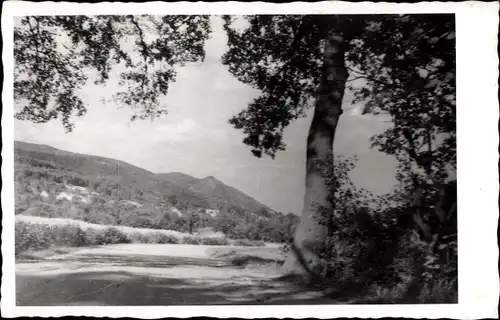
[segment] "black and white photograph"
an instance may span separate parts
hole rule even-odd
[[[462,205],[462,196],[473,185],[457,166],[457,147],[466,135],[457,134],[458,113],[463,109],[498,110],[498,101],[476,99],[475,106],[457,102],[463,86],[457,85],[458,15],[449,9],[430,13],[309,12],[213,13],[172,14],[167,10],[121,13],[18,14],[12,9],[12,66],[5,73],[11,72],[12,110],[1,120],[12,122],[10,174],[4,175],[8,161],[2,165],[3,188],[11,188],[13,207],[1,207],[11,219],[14,307],[226,306],[439,305],[453,307],[463,301],[460,275],[472,268],[470,264],[462,268],[462,221],[480,219],[482,204]],[[498,192],[498,170],[484,188]],[[491,224],[483,231],[493,238],[497,225]],[[475,167],[499,160],[476,160]],[[498,250],[489,255],[498,260]]]

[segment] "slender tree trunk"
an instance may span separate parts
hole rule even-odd
[[[291,250],[283,266],[284,273],[290,274],[315,275],[320,261],[320,256],[324,247],[328,232],[327,224],[333,211],[333,205],[329,196],[331,192],[327,186],[325,177],[331,176],[333,169],[333,145],[335,132],[342,110],[341,106],[348,74],[344,60],[344,39],[337,28],[327,28],[323,57],[323,68],[320,83],[318,88],[314,113],[307,140],[306,179],[306,186],[303,209],[299,225],[296,230]]]

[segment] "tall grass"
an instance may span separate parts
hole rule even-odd
[[[206,245],[214,245],[225,246],[230,244],[228,240],[226,238],[220,237],[212,237],[192,236],[186,236],[182,239],[184,244]]]
[[[145,243],[168,244],[176,244],[180,243],[180,239],[176,237],[170,235],[155,231],[148,233],[135,232],[129,233],[127,235],[131,241],[131,242],[136,243]]]
[[[88,229],[84,230],[77,226],[69,224],[62,225],[48,225],[37,223],[32,223],[21,221],[16,221],[15,228],[15,251],[16,255],[23,252],[47,249],[51,247],[66,246],[76,247],[108,244],[129,243],[130,241],[126,235],[120,231],[114,228],[109,228],[97,230],[95,229]]]
[[[72,225],[77,226],[84,230],[89,229],[102,230],[108,228],[113,227],[117,229],[126,234],[134,233],[149,234],[152,232],[167,234],[169,236],[174,237],[180,240],[187,233],[184,233],[172,230],[163,230],[143,228],[139,228],[124,226],[105,225],[101,224],[95,224],[79,220],[64,218],[51,218],[35,216],[28,216],[20,214],[15,217],[16,221],[21,221],[31,223],[36,223],[48,225]]]
[[[59,221],[49,221],[52,219],[40,220],[16,219],[15,230],[15,249],[16,255],[26,251],[34,251],[47,249],[53,247],[77,247],[99,245],[131,243],[164,244],[179,244],[212,245],[226,246],[226,245],[249,246],[260,246],[265,245],[260,242],[245,240],[230,240],[223,237],[215,237],[212,235],[203,236],[199,235],[185,235],[181,238],[177,233],[161,232],[164,230],[147,230],[128,228],[124,230],[120,228],[112,226],[103,227],[105,226],[94,227],[89,224],[84,224],[75,223],[71,220]]]

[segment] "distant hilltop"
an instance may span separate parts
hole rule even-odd
[[[15,161],[16,169],[25,166],[43,168],[54,171],[60,171],[66,173],[71,172],[90,180],[105,180],[139,190],[150,195],[151,200],[168,199],[184,207],[203,208],[209,210],[226,209],[233,209],[253,213],[269,212],[274,213],[275,211],[239,190],[226,184],[212,176],[199,179],[180,172],[162,173],[155,173],[119,160],[91,155],[75,153],[54,148],[48,145],[34,144],[15,140]]]

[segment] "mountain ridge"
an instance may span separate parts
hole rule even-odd
[[[181,172],[156,173],[117,159],[62,150],[48,145],[30,143],[16,140],[14,144],[16,165],[25,165],[56,169],[68,172],[73,172],[98,179],[109,179],[116,183],[148,190],[154,190],[166,197],[174,198],[194,207],[204,207],[208,209],[218,209],[230,207],[237,207],[246,211],[255,212],[262,210],[276,212],[276,211],[234,187],[228,185],[211,175],[200,179]]]

